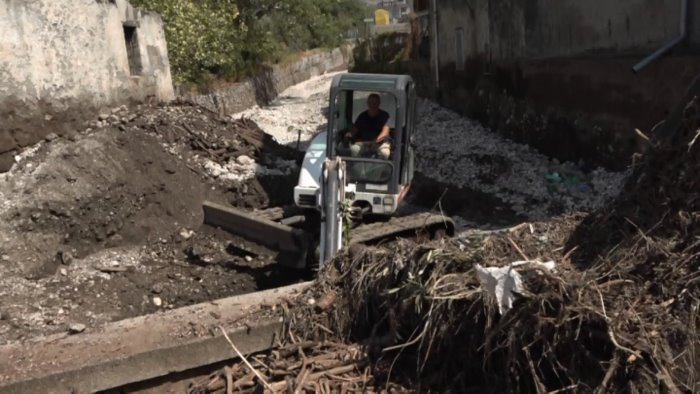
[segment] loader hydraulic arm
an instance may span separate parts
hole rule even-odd
[[[320,247],[321,251],[320,255],[319,268],[322,268],[325,263],[334,257],[342,247],[343,233],[343,213],[341,208],[345,195],[345,174],[346,166],[344,161],[337,156],[335,159],[325,159],[321,183],[320,208],[321,216]]]

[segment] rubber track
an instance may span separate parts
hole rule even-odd
[[[455,226],[453,221],[448,217],[442,215],[430,213],[420,213],[402,217],[395,217],[386,222],[380,222],[363,225],[350,230],[350,244],[363,243],[367,243],[402,234],[408,232],[414,232],[422,230],[430,231],[436,229],[444,229],[447,236],[453,236]]]

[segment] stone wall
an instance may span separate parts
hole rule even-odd
[[[691,0],[688,22],[689,37],[686,43],[637,74],[633,74],[632,67],[658,48],[679,36],[681,0],[592,0],[588,1],[564,0],[474,0],[467,2],[456,0],[439,0],[438,4],[437,51],[432,51],[437,57],[439,83],[435,84],[435,73],[423,82],[432,86],[442,104],[484,122],[495,131],[521,142],[527,143],[546,154],[563,160],[584,161],[617,169],[627,166],[633,154],[646,148],[645,142],[634,132],[637,128],[649,134],[683,95],[686,87],[700,71],[700,6]]]
[[[348,45],[328,51],[317,51],[298,60],[287,64],[275,65],[267,68],[257,76],[246,81],[237,83],[219,85],[212,87],[208,93],[180,93],[183,98],[206,108],[222,117],[237,113],[256,105],[265,105],[278,96],[278,94],[287,88],[316,76],[329,72],[347,69],[353,60],[352,53],[352,46]]]
[[[0,128],[0,154],[34,143],[50,133],[63,134],[60,125],[80,120],[82,116],[104,106],[111,106],[131,100],[143,100],[150,97],[162,101],[174,99],[174,93],[162,20],[158,14],[139,11],[123,0],[0,0],[0,106],[0,115],[4,119]]]

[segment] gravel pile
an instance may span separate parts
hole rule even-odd
[[[279,143],[296,145],[297,140],[301,137],[300,149],[304,149],[306,144],[316,133],[325,129],[327,122],[327,111],[329,90],[332,79],[337,73],[331,73],[316,77],[287,89],[269,106],[263,107],[257,106],[231,116],[233,118],[249,118],[253,120],[267,133],[274,137]]]
[[[420,107],[419,122],[416,135],[418,171],[429,177],[445,183],[493,195],[511,207],[516,213],[532,220],[540,220],[550,216],[572,211],[589,211],[600,207],[619,193],[627,173],[613,173],[600,169],[585,173],[572,163],[560,163],[536,152],[530,147],[507,140],[489,131],[478,123],[428,101],[424,101]]]

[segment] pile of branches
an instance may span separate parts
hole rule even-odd
[[[275,393],[297,392],[330,393],[334,392],[345,393],[373,393],[372,387],[376,386],[370,371],[368,357],[358,345],[346,345],[341,343],[306,341],[304,342],[294,342],[276,349],[269,354],[249,357],[239,363],[211,375],[202,381],[194,383],[187,391],[191,394],[230,393],[253,393],[263,391]],[[402,387],[392,385],[388,388],[405,391]]]
[[[587,218],[569,240],[569,245],[578,247],[572,258],[579,268],[624,284],[611,289],[621,313],[616,319],[616,325],[639,343],[635,348],[642,356],[653,359],[670,392],[700,392],[700,340],[698,334],[700,297],[700,181],[700,76],[692,85],[685,98],[650,142],[651,146],[646,158],[639,164],[619,198],[612,204]]]
[[[299,335],[318,340],[336,340],[362,344],[372,363],[372,374],[378,383],[399,382],[418,391],[545,393],[570,390],[578,392],[614,392],[625,389],[638,392],[648,392],[658,380],[641,353],[628,346],[635,339],[617,335],[613,323],[619,311],[606,306],[614,303],[605,293],[610,287],[620,286],[614,281],[603,282],[563,267],[552,273],[534,262],[518,268],[527,290],[518,296],[513,308],[501,315],[490,297],[483,290],[475,269],[477,264],[487,266],[496,262],[487,255],[493,244],[509,245],[518,255],[527,254],[510,233],[473,241],[472,247],[465,250],[455,245],[417,245],[409,242],[401,243],[391,250],[354,248],[325,271],[323,285],[317,288],[316,300],[334,299],[332,307],[307,306],[295,311],[290,319],[290,329]]]

